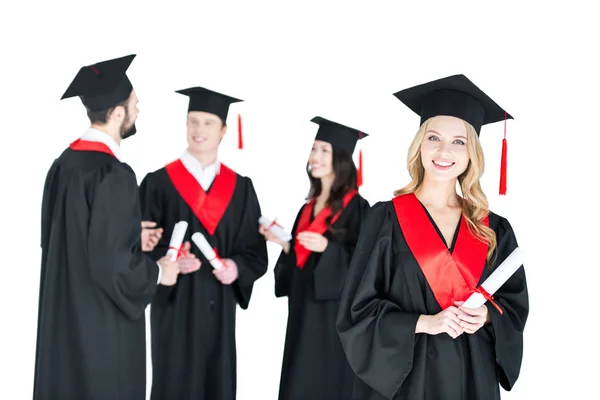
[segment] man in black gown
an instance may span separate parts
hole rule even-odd
[[[166,239],[170,237],[176,222],[188,221],[187,240],[196,232],[201,233],[226,264],[226,268],[214,269],[196,245],[191,247],[203,264],[199,268],[183,269],[176,286],[160,286],[151,307],[151,324],[153,371],[152,400],[233,400],[236,396],[236,363],[235,320],[237,304],[243,309],[248,308],[254,282],[266,273],[268,262],[266,244],[259,232],[258,220],[261,214],[259,203],[251,179],[237,174],[217,159],[219,144],[227,129],[226,122],[230,104],[240,100],[202,88],[191,88],[178,92],[189,97],[187,121],[187,135],[188,147],[179,158],[160,169],[147,175],[141,183],[140,192],[144,218],[158,223],[164,230]],[[167,250],[169,242],[162,239],[153,251],[156,259]]]
[[[174,285],[178,275],[178,265],[163,258],[156,262],[143,252],[141,240],[141,218],[138,189],[133,170],[120,160],[119,141],[135,133],[135,126],[137,97],[125,72],[133,59],[133,55],[82,67],[63,97],[79,96],[85,106],[92,126],[56,159],[48,172],[43,195],[41,237],[42,256],[34,392],[34,399],[47,400],[116,399],[145,400],[146,383],[145,309],[154,295],[159,282],[163,285]]]

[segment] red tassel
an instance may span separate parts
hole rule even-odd
[[[242,123],[241,116],[242,115],[238,114],[238,149],[243,149],[243,145],[242,128]]]
[[[359,164],[357,174],[357,186],[360,187],[362,186],[363,182],[363,177],[362,175],[363,169],[362,150],[363,149],[360,149],[359,154]]]
[[[505,114],[504,137],[502,143],[501,165],[500,180],[499,191],[500,195],[506,195],[507,187],[507,152],[506,129],[506,112]]]
[[[507,144],[506,139],[503,139],[502,144],[502,150],[501,167],[500,182],[500,186],[499,190],[501,196],[506,194],[507,186],[506,180],[507,166]]]

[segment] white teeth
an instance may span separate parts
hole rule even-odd
[[[435,164],[443,167],[447,167],[452,165],[454,163],[440,162],[442,161],[437,162],[439,161],[433,161]]]
[[[202,137],[195,137],[193,138],[194,142],[201,143],[205,141],[206,139]]]

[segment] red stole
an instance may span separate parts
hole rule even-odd
[[[179,194],[188,205],[210,235],[213,235],[231,200],[235,189],[237,179],[236,173],[223,164],[220,165],[220,171],[215,178],[208,194],[205,192],[198,182],[193,176],[185,167],[179,159],[166,166],[166,171]]]
[[[465,301],[471,294],[475,292],[486,262],[488,244],[481,242],[469,231],[465,218],[461,218],[457,240],[452,255],[436,231],[420,202],[414,194],[399,195],[393,199],[393,203],[398,221],[405,239],[412,253],[423,272],[442,310],[454,305],[454,301]],[[486,226],[490,223],[487,215],[483,221]]]
[[[321,210],[312,222],[310,222],[314,207],[315,199],[313,198],[304,208],[299,219],[296,232],[309,231],[321,234],[322,235],[326,232],[327,228],[326,220],[332,212],[331,208],[328,206]],[[299,268],[303,268],[311,253],[311,252],[299,243],[297,239],[295,239],[294,249],[296,256],[296,263]],[[358,192],[355,190],[351,190],[343,197],[343,206],[332,219],[331,223],[333,224],[339,217],[342,211]]]
[[[77,139],[68,146],[73,150],[78,151],[90,151],[103,152],[115,157],[114,153],[110,149],[108,146],[101,142],[91,141],[81,139]]]

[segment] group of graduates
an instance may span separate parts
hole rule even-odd
[[[261,210],[252,180],[235,172],[217,159],[219,145],[227,129],[226,121],[230,105],[241,100],[199,86],[177,91],[189,98],[187,118],[187,147],[179,158],[146,175],[138,187],[134,171],[121,159],[120,142],[136,133],[137,96],[126,73],[134,54],[82,67],[62,98],[80,97],[92,126],[60,154],[48,171],[43,194],[41,234],[42,252],[34,390],[34,400],[142,400],[146,398],[145,309],[151,304],[152,400],[232,400],[236,398],[236,310],[248,308],[255,282],[268,271],[267,241],[282,246],[274,269],[276,297],[288,297],[288,319],[279,390],[279,400],[418,399],[500,399],[500,387],[510,391],[519,377],[523,351],[523,333],[528,314],[528,293],[523,265],[480,308],[466,308],[463,303],[518,245],[509,221],[490,211],[479,181],[485,165],[479,135],[482,125],[513,118],[463,75],[450,76],[396,92],[395,96],[420,117],[420,126],[407,153],[411,183],[394,193],[393,199],[372,205],[358,193],[360,174],[352,161],[356,143],[368,134],[321,117],[314,117],[318,130],[305,167],[310,184],[309,195],[297,215],[289,242],[277,235],[272,225],[260,224]],[[225,266],[216,270],[190,238],[195,231],[203,234]],[[168,247],[176,222],[189,223],[181,248]],[[169,250],[178,251],[175,259],[166,256]]]

